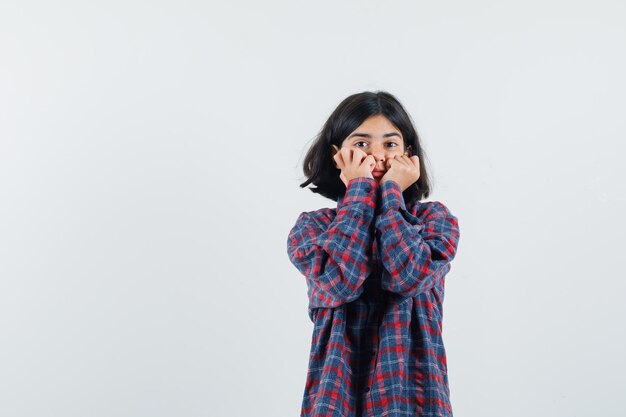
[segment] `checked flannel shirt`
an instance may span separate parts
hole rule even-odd
[[[458,219],[440,202],[415,202],[406,206],[399,184],[394,181],[379,183],[370,177],[358,177],[350,180],[343,196],[338,199],[336,209],[325,208],[300,214],[287,239],[287,247],[290,260],[305,277],[308,290],[308,316],[314,324],[308,368],[300,417],[376,417],[423,416],[452,417],[445,351],[442,336],[442,305],[444,297],[444,278],[455,255],[459,239]]]

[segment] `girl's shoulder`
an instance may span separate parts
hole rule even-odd
[[[313,224],[324,227],[329,225],[333,221],[336,216],[336,209],[332,208],[327,208],[326,207],[315,210],[301,212],[297,219],[297,223]]]
[[[432,201],[415,201],[405,205],[407,211],[411,214],[421,219],[425,219],[442,216],[445,217],[455,217],[447,205],[440,201],[436,200]],[[337,212],[336,207],[331,208],[327,207],[323,207],[316,210],[306,211],[301,214],[314,221],[320,222],[322,224],[328,224],[332,222],[336,216]]]

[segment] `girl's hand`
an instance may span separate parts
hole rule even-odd
[[[418,156],[414,155],[410,157],[406,155],[396,155],[394,158],[386,160],[385,164],[387,171],[381,179],[381,183],[392,180],[397,182],[400,186],[402,192],[419,179],[420,175],[420,165]]]
[[[347,147],[342,147],[340,150],[336,145],[332,145],[336,152],[333,157],[337,168],[341,169],[340,179],[343,181],[347,188],[349,181],[354,178],[361,177],[366,177],[374,179],[372,172],[376,165],[374,157],[358,149],[353,150]]]

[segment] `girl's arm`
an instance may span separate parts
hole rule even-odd
[[[455,256],[460,234],[457,219],[442,203],[437,201],[425,203],[429,206],[422,221],[407,211],[399,184],[394,181],[381,182],[381,210],[374,222],[375,228],[380,235],[381,259],[384,269],[381,279],[381,287],[386,290],[413,297],[432,288],[443,278],[450,268],[450,263]]]
[[[373,178],[357,177],[349,181],[343,200],[338,203],[336,215],[332,221],[320,212],[305,212],[300,214],[288,237],[288,254],[291,261],[306,278],[309,301],[309,310],[318,307],[335,307],[358,298],[363,290],[362,283],[371,272],[370,257],[373,234],[370,226],[374,216],[377,184]]]

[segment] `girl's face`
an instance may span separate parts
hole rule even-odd
[[[341,146],[353,149],[359,149],[369,155],[373,155],[376,161],[376,165],[373,171],[386,171],[386,160],[398,155],[405,155],[410,156],[410,146],[404,151],[404,139],[400,130],[395,127],[385,116],[378,114],[368,118],[344,139]],[[333,154],[340,149],[333,145],[334,149]],[[373,175],[379,181],[382,176]]]

